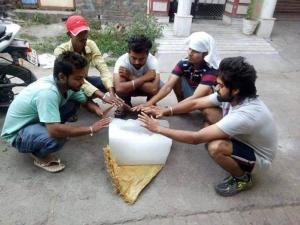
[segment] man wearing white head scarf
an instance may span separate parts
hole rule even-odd
[[[204,32],[195,32],[188,37],[186,41],[189,45],[188,53],[187,57],[180,60],[174,68],[168,80],[159,91],[159,92],[148,101],[146,103],[133,108],[135,110],[139,111],[142,107],[154,105],[159,101],[170,93],[173,89],[176,95],[178,102],[184,100],[199,98],[211,94],[213,91],[213,87],[215,83],[217,75],[217,71],[219,64],[219,60],[214,39],[208,34]]]

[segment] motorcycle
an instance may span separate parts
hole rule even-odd
[[[9,20],[4,18],[0,18],[0,108],[7,108],[21,89],[21,87],[24,87],[37,80],[36,76],[27,68],[23,66],[24,60],[34,65],[39,66],[37,54],[35,50],[31,48],[30,44],[27,40],[15,38],[21,27],[17,24]]]

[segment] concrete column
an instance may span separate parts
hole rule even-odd
[[[262,6],[260,14],[260,21],[259,26],[257,30],[257,36],[263,37],[265,38],[269,38],[271,35],[275,21],[276,20],[273,16],[275,9],[277,1],[278,0],[264,0]]]
[[[191,10],[192,0],[179,0],[178,5],[178,7],[177,12],[178,16],[186,16],[190,15]]]
[[[264,0],[263,3],[260,15],[260,18],[273,18],[273,16],[275,9],[277,1],[278,0]]]
[[[190,14],[192,2],[192,0],[178,0],[178,4],[177,13],[175,14],[174,25],[174,35],[177,36],[189,36],[190,34],[191,27],[192,21],[192,17]]]

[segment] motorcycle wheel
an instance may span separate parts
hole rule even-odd
[[[12,88],[6,87],[4,87],[0,89],[0,107],[7,108],[12,101],[13,101],[14,97],[14,91],[13,93]],[[9,80],[6,76],[1,75],[0,78],[0,87],[4,84],[11,84],[10,78]]]
[[[36,81],[36,78],[32,72],[28,69],[22,66],[6,63],[0,63],[0,108],[7,108],[13,100],[15,95],[16,95],[26,86],[35,81]]]

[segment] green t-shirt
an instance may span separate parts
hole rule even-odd
[[[19,130],[28,125],[40,122],[43,123],[60,123],[61,121],[59,109],[62,106],[70,99],[80,102],[85,102],[87,99],[82,90],[76,92],[68,90],[66,99],[63,97],[59,91],[54,80],[53,75],[39,79],[22,90],[17,96],[11,104],[8,110],[4,123],[2,130],[1,136],[3,140],[11,144],[12,144]]]

